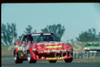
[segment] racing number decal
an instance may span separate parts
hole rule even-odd
[[[18,50],[22,50],[22,47],[18,47]]]

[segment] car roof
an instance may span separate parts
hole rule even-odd
[[[41,34],[48,33],[52,33],[50,32],[40,32],[38,33],[30,33],[26,35],[25,36],[33,34]]]
[[[97,42],[89,42],[86,44],[100,44]]]

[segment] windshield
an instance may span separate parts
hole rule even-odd
[[[99,46],[99,44],[88,44],[85,46]]]
[[[37,42],[42,41],[60,41],[58,37],[57,36],[53,34],[48,35],[40,34],[42,35],[33,36],[33,40],[35,41],[39,41]]]

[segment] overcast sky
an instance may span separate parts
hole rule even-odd
[[[1,15],[2,13],[1,18],[1,22],[5,24],[8,23],[16,23],[17,27],[17,31],[18,35],[20,35],[25,32],[24,31],[27,25],[31,25],[33,28],[33,30],[37,29],[37,32],[41,32],[41,29],[45,27],[46,27],[46,25],[54,24],[58,24],[59,23],[63,25],[63,27],[64,25],[66,30],[62,38],[63,41],[66,41],[70,39],[74,39],[78,36],[81,31],[85,31],[90,28],[95,28],[97,31],[97,33],[100,32],[100,4],[96,3],[3,3],[1,8],[2,10]]]

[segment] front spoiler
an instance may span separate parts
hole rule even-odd
[[[54,60],[63,59],[72,58],[73,54],[72,50],[65,51],[61,50],[60,51],[56,50],[58,51],[52,50],[50,50],[46,52],[45,51],[41,52],[42,51],[38,52],[40,51],[34,51],[30,50],[31,55],[32,59],[39,60]],[[57,56],[54,55],[55,53],[56,55]]]
[[[40,57],[37,55],[33,58],[36,60],[52,60],[65,59],[72,58],[73,56],[72,55],[68,56],[65,56],[61,57],[63,56],[59,57],[43,57],[45,56]]]
[[[69,57],[65,56],[63,57],[47,57],[46,60],[54,60],[65,59],[72,58],[72,56]]]

